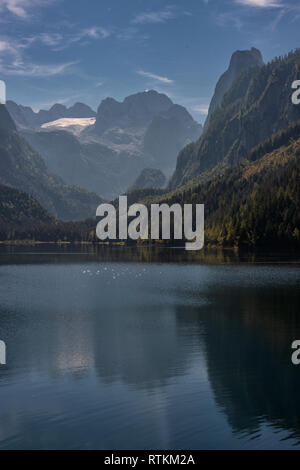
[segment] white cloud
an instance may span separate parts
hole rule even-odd
[[[52,0],[0,0],[0,12],[8,12],[16,16],[21,19],[27,19],[30,15],[31,11],[35,8],[45,6],[49,4]]]
[[[240,31],[243,27],[243,22],[241,18],[237,15],[231,12],[226,12],[224,13],[220,13],[220,14],[216,16],[216,20],[217,24],[224,27],[224,26],[228,26],[230,27],[234,26],[236,29]]]
[[[167,84],[171,84],[174,83],[174,80],[169,79],[169,78],[148,72],[144,72],[146,71],[138,70],[137,73],[142,76],[146,77],[159,82]]]
[[[85,38],[96,39],[103,38],[103,39],[107,38],[111,34],[109,30],[105,28],[98,26],[94,26],[87,28],[80,31],[77,34],[70,38],[70,42],[77,42]]]
[[[191,110],[196,113],[202,115],[208,115],[209,105],[194,105],[196,106],[192,106]]]
[[[138,14],[133,18],[132,23],[136,24],[155,23],[163,23],[167,21],[176,17],[178,12],[177,13],[175,7],[171,5],[163,9],[158,11],[149,11]]]
[[[25,60],[24,56],[25,54],[25,50],[32,44],[33,40],[32,38],[26,38],[22,40],[17,40],[5,37],[0,37],[0,72],[5,75],[9,75],[33,77],[46,77],[66,73],[71,66],[76,64],[78,62],[68,62],[57,64],[38,64],[29,59]]]
[[[40,35],[32,38],[30,38],[34,41],[39,40],[44,44],[50,47],[53,47],[59,45],[63,39],[63,36],[59,33],[41,33]]]
[[[260,8],[281,8],[284,6],[283,5],[280,0],[236,0],[236,3],[248,6]]]

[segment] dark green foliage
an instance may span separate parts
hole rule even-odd
[[[300,135],[300,121],[297,122],[290,126],[285,130],[281,131],[274,135],[269,139],[260,144],[252,149],[249,153],[249,160],[254,161],[267,154],[277,149],[282,146],[286,146],[298,139],[299,139]]]
[[[300,138],[297,141],[286,147],[281,148],[266,156],[253,162],[245,161],[226,171],[224,175],[218,176],[206,182],[184,187],[159,197],[148,199],[146,203],[165,202],[171,205],[175,203],[186,204],[205,204],[205,230],[206,244],[213,244],[225,246],[240,246],[279,245],[283,248],[293,245],[300,246]],[[277,142],[281,142],[279,136]]]

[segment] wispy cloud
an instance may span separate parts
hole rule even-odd
[[[32,41],[31,39],[18,40],[2,37],[0,40],[0,72],[5,75],[9,75],[33,77],[46,77],[66,73],[69,68],[77,63],[69,61],[63,63],[39,64],[29,60],[25,60],[24,56],[25,54],[25,50],[31,45]]]
[[[107,38],[111,34],[109,30],[105,28],[98,26],[91,26],[91,27],[80,30],[75,33],[62,34],[55,32],[47,32],[41,33],[30,37],[26,39],[32,43],[39,42],[49,47],[54,51],[58,51],[66,49],[73,44],[80,43],[89,43],[89,41]]]
[[[28,19],[35,8],[40,7],[46,6],[56,0],[0,0],[0,13],[9,13],[19,18],[20,19],[24,20]]]
[[[87,28],[83,29],[73,36],[73,42],[77,42],[84,38],[97,39],[102,38],[104,39],[110,36],[111,32],[107,29],[103,27],[99,26],[94,26]]]
[[[286,0],[232,0],[232,6],[235,7],[228,11],[222,12],[216,15],[216,21],[218,25],[223,26],[233,27],[239,31],[245,31],[245,27],[248,32],[253,30],[253,15],[262,14],[262,10],[265,14],[267,10],[271,10],[276,15],[272,21],[268,15],[267,20],[270,24],[266,27],[266,31],[274,32],[282,18],[289,12],[293,12],[300,7],[296,7]],[[248,21],[250,17],[252,21]]]
[[[194,105],[196,106],[192,106],[191,109],[193,112],[201,115],[204,116],[208,114],[209,106],[210,105]]]
[[[166,84],[171,84],[175,81],[166,77],[155,74],[154,73],[146,72],[142,70],[138,70],[137,73],[138,74],[142,76],[146,77],[158,82]]]
[[[284,7],[280,0],[236,0],[236,3],[238,4],[259,8],[280,8]]]
[[[221,13],[216,16],[216,21],[219,26],[227,26],[231,27],[234,26],[239,32],[243,27],[243,22],[241,17],[235,13],[231,12],[223,12],[225,13]]]
[[[77,62],[69,62],[58,64],[37,64],[28,62],[24,63],[23,61],[14,61],[10,64],[4,63],[0,58],[0,72],[6,75],[10,75],[28,77],[46,77],[63,74],[73,65],[77,64]]]
[[[132,19],[132,23],[135,24],[158,23],[163,23],[169,20],[176,18],[179,14],[180,13],[178,9],[173,5],[168,5],[170,6],[167,6],[163,9],[155,11],[145,11],[138,14]]]

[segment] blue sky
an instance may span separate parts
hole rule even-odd
[[[103,98],[110,96],[120,100],[132,93],[152,88],[169,95],[173,101],[185,105],[195,118],[202,123],[218,77],[227,68],[232,52],[238,49],[247,49],[253,46],[261,50],[265,61],[299,47],[300,13],[300,0],[183,0],[179,1],[147,0],[0,0],[0,79],[5,79],[7,86],[7,98],[25,105],[30,105],[36,110],[42,108],[47,109],[56,101],[68,106],[80,100],[96,109]]]

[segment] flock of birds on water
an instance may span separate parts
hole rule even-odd
[[[114,281],[123,278],[121,277],[126,277],[130,278],[134,277],[136,279],[142,278],[150,272],[145,267],[141,268],[136,267],[136,269],[131,269],[128,267],[122,267],[118,266],[118,269],[108,266],[100,266],[102,267],[97,266],[97,269],[86,268],[81,271],[81,274],[91,277],[94,276],[101,276],[106,278],[106,279]],[[156,275],[162,275],[162,271],[158,271]]]

